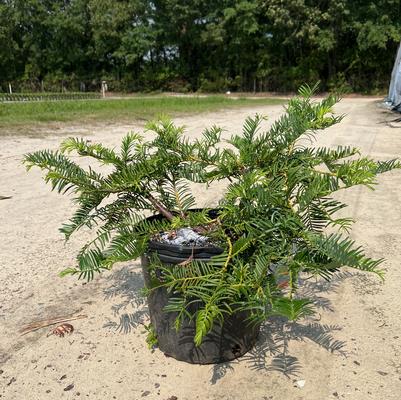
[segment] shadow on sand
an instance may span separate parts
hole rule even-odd
[[[289,346],[292,341],[301,342],[311,341],[329,352],[346,355],[345,347],[346,343],[335,338],[335,332],[343,328],[338,325],[330,325],[322,324],[315,319],[304,320],[300,322],[289,322],[283,318],[275,317],[268,320],[261,328],[259,339],[252,350],[239,359],[231,362],[212,365],[212,374],[210,382],[214,384],[230,371],[234,370],[234,366],[240,362],[248,364],[253,370],[278,371],[290,378],[299,376],[302,370],[302,366],[299,360],[290,353]],[[111,284],[104,292],[106,299],[118,299],[117,303],[111,307],[117,321],[109,320],[104,327],[126,334],[149,321],[146,299],[142,294],[143,280],[141,268],[125,267],[111,274],[109,280]],[[333,312],[331,301],[324,296],[330,292],[336,292],[343,280],[359,274],[355,273],[340,273],[329,282],[322,280],[303,280],[299,285],[302,290],[301,296],[313,300],[319,315],[319,311],[324,312]]]
[[[118,319],[118,321],[110,320],[103,327],[115,330],[121,333],[127,334],[139,326],[146,324],[149,319],[146,298],[142,293],[144,286],[143,276],[140,268],[136,268],[128,266],[116,271],[110,275],[109,280],[111,286],[104,290],[105,300],[115,299],[119,301],[112,306],[113,317]],[[133,310],[133,312],[128,311]]]

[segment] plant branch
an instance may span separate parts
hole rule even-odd
[[[170,221],[172,221],[174,217],[174,215],[157,200],[154,196],[149,193],[147,197],[148,199],[157,211]]]

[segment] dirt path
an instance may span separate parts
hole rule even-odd
[[[59,279],[57,272],[71,265],[83,238],[75,238],[65,245],[57,229],[70,215],[72,209],[69,200],[50,192],[41,180],[39,172],[26,173],[20,162],[23,153],[44,148],[56,148],[63,136],[77,133],[76,127],[53,136],[34,138],[19,137],[15,138],[0,137],[0,196],[12,196],[0,202],[0,397],[9,400],[75,398],[134,400],[138,399],[185,400],[203,399],[236,400],[320,400],[341,398],[356,400],[399,400],[401,396],[401,303],[400,288],[401,276],[399,248],[401,241],[401,172],[397,171],[381,176],[377,191],[355,188],[347,192],[350,213],[358,220],[352,235],[374,257],[387,257],[387,279],[383,285],[371,276],[355,274],[341,275],[330,284],[322,282],[305,282],[305,290],[318,301],[321,317],[291,325],[276,321],[266,325],[256,348],[238,361],[214,366],[197,366],[185,364],[166,357],[159,351],[150,352],[146,346],[144,329],[140,322],[146,322],[146,307],[138,292],[143,285],[138,262],[119,266],[88,284],[69,278]],[[401,130],[384,123],[396,117],[379,109],[374,99],[345,99],[337,107],[338,112],[349,114],[340,125],[330,128],[319,142],[328,145],[356,145],[373,157],[387,159],[401,155]],[[241,123],[248,114],[256,112],[267,114],[273,121],[282,110],[279,105],[250,110],[240,109],[183,118],[175,122],[186,124],[189,137],[196,137],[204,128],[214,124],[224,126],[228,132],[240,131]],[[69,314],[76,312],[87,314],[89,318],[73,322],[76,331],[68,338],[46,337],[47,328],[20,338],[17,332],[22,325],[38,319]],[[135,126],[96,127],[95,134],[84,131],[90,140],[117,145],[123,135]],[[200,205],[214,205],[218,186],[211,191],[201,195]]]

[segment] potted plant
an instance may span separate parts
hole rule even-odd
[[[341,122],[342,116],[333,115],[333,107],[338,99],[331,95],[316,103],[311,98],[315,90],[304,85],[296,97],[289,101],[284,114],[265,132],[260,131],[262,116],[245,119],[242,135],[233,135],[225,143],[221,139],[221,130],[216,127],[205,130],[201,138],[191,142],[183,136],[183,129],[166,120],[150,123],[147,127],[155,136],[148,142],[139,134],[129,134],[123,139],[120,152],[84,140],[71,138],[64,141],[59,151],[40,151],[26,155],[24,161],[28,169],[35,166],[45,171],[45,181],[52,185],[52,189],[64,194],[74,193],[77,209],[73,216],[61,229],[67,240],[71,234],[86,226],[95,231],[95,237],[78,253],[76,266],[63,271],[61,275],[76,274],[79,278],[92,279],[95,273],[110,269],[114,263],[142,257],[142,262],[153,330],[162,351],[178,359],[198,363],[220,362],[236,358],[250,349],[256,340],[260,323],[276,314],[295,320],[313,312],[312,302],[297,295],[299,276],[318,276],[328,279],[342,267],[346,266],[384,276],[379,267],[383,260],[370,259],[347,235],[353,220],[334,215],[347,205],[332,197],[333,193],[357,185],[374,186],[377,175],[401,166],[398,160],[376,161],[359,155],[359,149],[350,147],[318,148],[312,146],[316,132]],[[227,187],[216,209],[195,209],[196,201],[191,191],[191,184],[208,184],[217,180],[227,182]],[[67,156],[71,151],[93,159],[101,168],[97,172],[93,165],[86,170]]]

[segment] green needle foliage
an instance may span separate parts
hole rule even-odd
[[[370,259],[348,236],[353,219],[335,215],[347,205],[333,198],[334,193],[356,185],[375,186],[377,175],[401,166],[399,160],[377,161],[360,156],[358,149],[350,147],[324,148],[312,147],[317,132],[340,122],[342,117],[333,115],[333,107],[339,99],[331,95],[319,102],[311,101],[315,88],[303,86],[296,97],[290,100],[283,115],[265,132],[261,130],[262,116],[246,118],[241,135],[233,135],[222,146],[221,129],[214,127],[205,131],[200,139],[191,142],[183,137],[183,130],[166,119],[147,125],[155,138],[148,142],[138,134],[129,134],[123,140],[119,151],[77,139],[68,139],[61,144],[60,152],[41,151],[26,155],[24,162],[28,168],[35,166],[45,171],[45,179],[57,192],[74,194],[77,209],[70,221],[61,228],[66,238],[85,226],[97,231],[95,238],[84,246],[78,255],[76,266],[62,273],[78,274],[80,278],[92,279],[95,272],[111,268],[114,263],[136,259],[146,251],[149,240],[162,231],[170,231],[183,226],[200,227],[225,251],[206,263],[190,258],[182,265],[162,265],[154,253],[150,267],[155,279],[148,291],[165,286],[172,296],[165,312],[177,312],[177,330],[185,318],[193,318],[196,323],[195,342],[198,346],[216,321],[222,321],[227,314],[247,310],[251,321],[260,322],[272,315],[281,315],[294,320],[313,313],[313,305],[309,299],[300,299],[297,292],[300,276],[319,276],[329,280],[343,265],[383,276],[380,266],[383,260]],[[190,182],[208,184],[217,180],[227,181],[227,188],[219,204],[218,217],[212,219],[206,211],[190,211],[196,201],[190,190]],[[71,152],[94,159],[94,165],[100,163],[100,173],[90,167],[85,170],[66,156]],[[145,218],[150,212],[163,214],[162,221],[150,221]]]

